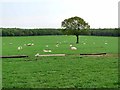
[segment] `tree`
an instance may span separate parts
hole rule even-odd
[[[65,28],[63,30],[66,34],[75,35],[76,35],[77,39],[77,43],[76,41],[77,45],[79,42],[79,35],[82,34],[83,34],[87,33],[90,28],[90,25],[87,25],[89,24],[85,22],[82,18],[76,16],[74,17],[73,17],[66,19],[63,21],[62,22],[61,27]]]

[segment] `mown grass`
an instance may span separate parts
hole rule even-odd
[[[116,37],[109,37],[81,36],[80,38],[80,42],[79,44],[75,44],[76,37],[72,36],[35,36],[33,37],[3,37],[3,55],[12,55],[25,54],[29,56],[28,58],[12,59],[3,59],[3,87],[8,88],[14,88],[12,87],[19,88],[55,88],[53,87],[62,88],[117,88],[118,86],[118,57],[116,56],[95,57],[75,56],[55,57],[36,57],[34,56],[36,53],[45,54],[49,54],[42,51],[47,48],[48,48],[52,50],[51,54],[52,53],[78,54],[83,53],[92,53],[105,52],[109,54],[117,54],[118,52],[118,38]],[[70,50],[69,45],[72,44],[78,48],[78,50],[74,51]],[[33,43],[36,45],[28,47],[23,45],[29,43]],[[17,48],[18,46],[22,46],[24,48],[20,51],[18,51]],[[59,47],[55,47],[56,43],[59,43]],[[109,44],[104,44],[107,42]],[[14,44],[9,44],[9,43],[13,43]],[[45,46],[48,45],[48,47]],[[87,44],[82,44],[85,43]]]

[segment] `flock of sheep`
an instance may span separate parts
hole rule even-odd
[[[76,47],[71,44],[69,46],[71,51],[72,50],[77,50],[77,47]],[[43,52],[49,52],[49,53],[53,51],[50,49],[45,49],[44,48]],[[24,46],[34,46],[34,43],[27,43],[29,44],[24,44]],[[19,46],[17,47],[18,51],[22,50],[24,48],[21,46]],[[58,43],[54,46],[58,47],[59,47],[59,46],[61,43],[62,42]],[[39,56],[39,53],[38,53],[36,54],[35,55],[35,56]],[[46,48],[49,46],[47,45],[45,45]]]
[[[71,44],[70,45],[70,49],[73,50],[77,50],[77,48]],[[35,44],[33,43],[30,43],[26,44],[23,45],[27,46],[33,46]],[[44,49],[43,52],[53,52],[50,50]],[[16,49],[18,49],[18,51],[23,49],[22,46],[20,46]],[[56,44],[56,47],[59,47],[59,44]],[[48,45],[45,46],[48,47]]]
[[[69,46],[71,51],[72,50],[77,50],[77,47],[76,47],[71,44]],[[53,51],[50,49],[44,49],[43,52],[47,52],[51,53]],[[24,44],[24,46],[34,46],[34,43],[27,43],[29,44]],[[21,46],[17,47],[18,51],[22,50],[23,48],[24,47]],[[58,47],[59,47],[59,46],[61,43],[62,42],[58,43],[54,46]],[[38,53],[36,54],[34,55],[37,56],[40,54]],[[106,41],[104,44],[108,44]],[[45,47],[48,47],[48,45],[45,45]],[[85,42],[82,44],[87,44]],[[95,42],[92,43],[95,44]],[[10,42],[10,44],[11,44],[11,43]]]

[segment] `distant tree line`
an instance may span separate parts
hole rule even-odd
[[[120,28],[109,29],[107,28],[105,29],[90,29],[90,35],[93,36],[93,35],[96,36],[120,36]]]
[[[64,30],[62,29],[51,29],[53,28],[47,29],[27,29],[13,28],[0,28],[0,33],[2,30],[2,34],[0,34],[0,36],[34,36],[49,35],[65,35],[65,33],[61,32]],[[120,36],[120,28],[116,28],[112,29],[111,28],[109,29],[105,28],[107,29],[90,29],[89,32],[85,33],[80,33],[80,35],[84,35],[95,36]]]
[[[62,32],[58,29],[27,29],[13,28],[1,28],[2,32],[2,36],[33,36],[46,35],[62,35]]]

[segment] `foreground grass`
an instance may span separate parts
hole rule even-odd
[[[58,36],[60,37],[54,36],[49,36],[45,37],[43,36],[41,37],[9,37],[3,38],[3,55],[8,55],[25,54],[29,56],[28,58],[12,59],[3,59],[3,87],[8,88],[14,88],[12,87],[19,88],[55,88],[53,87],[62,88],[117,88],[118,86],[118,58],[117,56],[93,57],[75,56],[57,57],[37,57],[37,59],[34,55],[38,52],[41,54],[47,54],[41,51],[47,47],[44,46],[49,45],[49,47],[52,51],[52,53],[60,53],[73,54],[88,53],[105,52],[109,54],[117,54],[118,49],[117,42],[118,39],[114,37],[90,37],[84,36],[80,38],[81,42],[77,45],[73,42],[77,39],[71,36]],[[71,43],[79,49],[76,51],[72,51],[68,48]],[[28,42],[32,42],[36,45],[29,47],[24,46],[25,43],[30,43]],[[22,47],[23,45],[23,50],[19,51],[17,51],[17,47],[21,45]],[[57,42],[61,42],[60,46],[59,47],[55,47],[56,43]],[[8,44],[12,42],[13,44],[11,45]],[[97,44],[93,44],[94,41]],[[82,44],[84,42],[87,44]],[[109,44],[104,44],[106,42]]]
[[[118,84],[118,63],[118,58],[100,57],[96,57],[92,58],[88,57],[50,57],[49,58],[45,57],[43,59],[43,57],[36,61],[34,60],[17,59],[13,59],[13,60],[8,59],[4,60],[3,65],[3,86],[6,87],[29,88],[42,88],[49,87],[74,88],[74,87],[91,88],[95,87],[100,88],[104,87],[104,88],[108,87],[110,88],[114,88],[118,87],[117,82]]]

